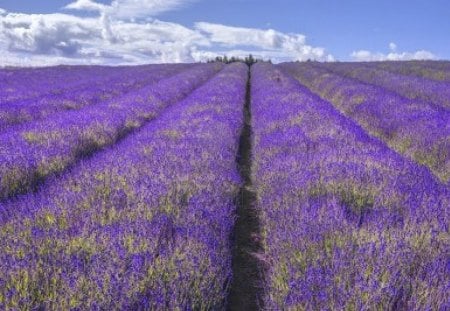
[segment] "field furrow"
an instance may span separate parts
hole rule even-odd
[[[242,181],[241,187],[236,198],[236,219],[232,237],[233,249],[232,270],[233,276],[227,301],[227,310],[259,310],[264,308],[264,284],[265,264],[260,262],[259,255],[263,252],[261,240],[261,228],[258,210],[255,205],[256,197],[253,189],[252,172],[252,163],[253,141],[251,107],[251,76],[249,71],[244,109],[244,124],[240,136],[238,153],[236,159],[237,165]]]

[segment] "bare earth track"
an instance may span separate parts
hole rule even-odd
[[[238,153],[236,160],[240,174],[244,182],[243,186],[240,190],[236,199],[237,211],[237,217],[234,230],[233,245],[233,279],[231,285],[227,310],[263,310],[263,282],[264,268],[257,255],[263,252],[263,247],[261,241],[261,226],[257,210],[255,210],[256,195],[252,188],[251,172],[252,160],[252,140],[251,117],[250,70],[247,84],[246,101],[244,109],[244,125],[240,137]]]

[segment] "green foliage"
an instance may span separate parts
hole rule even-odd
[[[233,63],[236,62],[241,62],[246,64],[250,66],[258,62],[265,62],[261,59],[256,58],[251,54],[250,53],[248,57],[242,58],[234,56],[230,57],[229,59],[226,55],[222,57],[223,56],[218,56],[213,60],[208,60],[208,63],[217,62],[221,62],[227,64]],[[271,60],[266,61],[270,63],[271,63]]]

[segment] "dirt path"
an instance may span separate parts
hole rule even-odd
[[[245,122],[240,138],[238,154],[236,160],[244,184],[239,193],[236,199],[237,209],[237,218],[234,230],[233,245],[233,278],[229,294],[227,309],[232,311],[239,310],[259,310],[263,309],[263,267],[255,254],[263,253],[259,216],[255,206],[256,197],[252,187],[251,173],[252,147],[251,112],[250,71],[247,86],[246,102],[244,109],[244,118]]]

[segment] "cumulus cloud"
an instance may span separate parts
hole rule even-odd
[[[10,52],[28,52],[34,54],[52,54],[60,56],[69,56],[78,54],[83,47],[82,42],[89,40],[95,40],[97,37],[94,29],[99,22],[95,19],[83,19],[73,16],[68,16],[61,14],[33,15],[10,13],[6,15],[2,21],[2,34],[6,39],[7,47]]]
[[[158,20],[154,16],[164,11],[176,9],[192,1],[180,0],[114,0],[108,5],[91,0],[79,0],[69,4],[66,9],[97,12],[99,14],[80,15],[67,13],[39,14],[26,14],[1,11],[0,22],[0,65],[50,65],[62,63],[69,64],[128,64],[205,61],[219,55],[236,56],[245,56],[252,52],[254,56],[275,61],[284,61],[314,59],[319,60],[334,60],[323,48],[308,45],[303,34],[284,33],[271,29],[243,28],[203,22],[196,23],[193,27],[187,27],[180,24]]]
[[[377,52],[373,52],[366,50],[360,50],[352,52],[351,55],[352,59],[359,61],[384,61],[389,60],[389,61],[412,60],[430,60],[438,58],[432,52],[425,50],[420,50],[412,52],[397,52],[397,45],[392,42],[389,45],[390,52],[386,53]]]
[[[17,63],[22,64],[28,60],[32,66],[33,63],[42,64],[42,59],[49,58],[48,63],[54,64],[54,57],[65,63],[79,63],[129,64],[171,62],[187,62],[196,60],[190,55],[197,47],[209,45],[209,41],[196,31],[175,23],[170,23],[157,20],[144,23],[137,23],[111,20],[104,16],[97,18],[83,18],[62,14],[40,15],[10,14],[2,22],[1,33],[5,39],[9,65],[14,64],[14,55],[17,55]],[[2,65],[5,65],[6,58],[2,58]],[[71,58],[70,62],[66,58]]]
[[[73,2],[64,7],[67,9],[78,10],[94,11],[98,11],[100,12],[105,10],[109,7],[106,5],[101,4],[90,0],[78,0],[75,2]]]
[[[333,60],[332,56],[325,53],[325,49],[318,47],[313,47],[306,44],[306,37],[301,34],[287,34],[271,29],[262,29],[235,27],[218,24],[200,22],[195,24],[195,28],[208,37],[211,42],[216,43],[225,48],[235,48],[241,46],[247,46],[258,50],[251,51],[254,55],[261,55],[264,57],[272,57],[279,61],[280,57],[288,59],[305,60],[309,59],[324,60]],[[229,54],[234,55],[244,52],[248,55],[248,51],[233,51]],[[224,54],[226,51],[222,51]]]
[[[165,12],[180,8],[194,1],[195,0],[114,0],[110,5],[106,5],[90,0],[78,0],[69,4],[65,7],[66,9],[83,10],[97,11],[102,14],[106,14],[115,18],[124,19],[133,19],[143,17],[153,16]]]

